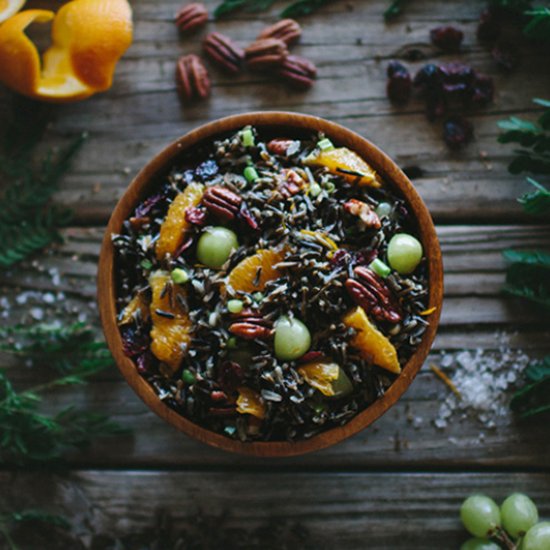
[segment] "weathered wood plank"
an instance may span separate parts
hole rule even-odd
[[[170,515],[175,533],[198,533],[196,525],[200,521],[205,541],[221,540],[228,544],[240,533],[249,536],[262,527],[273,544],[277,527],[283,524],[295,525],[304,537],[301,548],[351,548],[424,550],[428,548],[456,548],[469,537],[460,524],[459,510],[462,500],[474,492],[485,493],[500,501],[513,491],[527,492],[538,505],[542,518],[550,514],[550,476],[542,474],[507,473],[493,474],[467,473],[463,474],[333,473],[232,472],[224,473],[196,472],[157,472],[76,471],[66,476],[50,476],[43,474],[0,474],[1,493],[15,506],[42,506],[50,510],[63,513],[74,520],[73,533],[87,540],[91,533],[115,536],[136,535],[154,527],[155,514],[162,510]],[[249,548],[266,548],[261,539]],[[204,548],[219,548],[219,546],[205,544]],[[205,530],[214,529],[210,538]]]
[[[304,111],[335,120],[365,135],[381,146],[403,166],[419,165],[426,174],[415,182],[437,221],[497,221],[501,223],[525,219],[514,200],[525,187],[522,178],[509,176],[505,168],[509,158],[509,149],[496,143],[496,121],[508,115],[534,111],[531,98],[546,95],[550,83],[543,52],[528,48],[523,51],[521,67],[510,75],[499,74],[486,51],[475,40],[475,28],[480,5],[454,0],[446,3],[444,11],[436,0],[429,0],[409,6],[404,16],[394,24],[385,26],[381,14],[388,3],[384,0],[365,2],[333,2],[313,17],[303,19],[304,35],[295,52],[311,57],[319,66],[319,81],[309,93],[295,93],[275,84],[278,93],[271,93],[275,83],[266,76],[245,74],[235,80],[212,68],[213,94],[210,100],[181,108],[177,97],[173,75],[174,61],[181,53],[200,50],[200,39],[207,31],[218,30],[232,36],[244,45],[254,38],[262,25],[273,19],[280,5],[266,14],[241,14],[209,25],[205,31],[189,39],[180,39],[171,19],[181,3],[176,0],[159,2],[133,1],[136,25],[135,42],[118,67],[114,88],[109,92],[81,103],[51,107],[54,118],[49,140],[56,145],[64,135],[88,130],[92,137],[62,185],[58,200],[75,208],[78,223],[103,223],[131,178],[152,156],[173,139],[201,123],[229,114],[248,110],[279,109]],[[393,108],[385,97],[385,60],[401,55],[407,45],[418,44],[429,60],[445,59],[429,44],[428,31],[436,24],[458,22],[465,29],[466,37],[461,59],[495,78],[497,93],[494,105],[471,114],[475,121],[477,140],[460,153],[449,153],[442,142],[440,125],[430,123],[424,118],[422,102],[415,100],[403,108]],[[9,96],[3,93],[0,103],[0,114],[10,109]],[[56,3],[43,1],[36,5],[51,6]],[[210,0],[206,3],[213,9],[218,1]],[[410,64],[414,70],[422,61]]]

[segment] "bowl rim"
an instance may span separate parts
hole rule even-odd
[[[443,297],[443,269],[440,247],[431,215],[411,182],[393,160],[369,140],[338,124],[315,116],[292,112],[276,111],[263,111],[238,114],[218,119],[197,127],[168,145],[143,167],[129,185],[113,210],[103,238],[98,267],[98,298],[100,317],[106,340],[118,368],[130,386],[152,411],[176,428],[194,439],[223,450],[260,457],[283,457],[299,455],[319,450],[339,443],[369,426],[398,401],[408,388],[422,366],[431,348],[439,323]],[[429,298],[428,309],[436,308],[429,318],[430,323],[417,349],[403,368],[401,373],[383,395],[342,426],[334,427],[308,438],[295,441],[241,442],[201,427],[167,406],[144,378],[137,372],[134,362],[123,353],[121,336],[117,322],[114,270],[115,258],[111,235],[120,232],[122,223],[150,190],[169,170],[181,155],[193,148],[216,137],[246,126],[287,129],[289,133],[299,131],[322,132],[336,144],[350,148],[372,165],[391,186],[401,194],[414,214],[418,224],[418,229],[428,262]]]

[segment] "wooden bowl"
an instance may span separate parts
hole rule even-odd
[[[136,177],[116,206],[107,227],[100,254],[98,280],[98,296],[101,319],[106,339],[118,367],[130,386],[153,411],[169,423],[193,438],[218,448],[249,455],[277,457],[297,455],[318,450],[335,444],[355,434],[375,421],[399,399],[410,385],[427,356],[436,333],[442,304],[443,284],[442,263],[439,244],[430,214],[408,178],[388,156],[363,137],[337,124],[312,116],[283,112],[260,112],[231,116],[206,124],[187,134],[170,145],[149,162]],[[298,137],[321,131],[338,146],[345,146],[356,152],[375,168],[390,185],[402,196],[418,221],[418,230],[428,262],[429,282],[429,308],[436,308],[429,318],[430,324],[413,356],[409,360],[398,377],[384,395],[343,426],[330,429],[308,439],[291,442],[240,442],[208,430],[183,417],[163,403],[148,382],[139,375],[133,362],[123,352],[123,345],[117,322],[115,291],[115,258],[111,235],[121,232],[123,221],[129,217],[138,203],[152,192],[184,154],[217,138],[235,131],[247,125],[252,125],[273,136]]]

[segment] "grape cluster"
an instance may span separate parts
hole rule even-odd
[[[461,507],[460,514],[463,525],[475,538],[471,538],[461,546],[461,550],[550,550],[550,522],[540,522],[537,507],[529,497],[520,493],[514,493],[507,497],[499,508],[494,500],[484,495],[472,495],[465,500]]]

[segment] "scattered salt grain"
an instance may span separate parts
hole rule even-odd
[[[488,429],[495,429],[497,425],[508,424],[511,419],[509,412],[509,401],[519,374],[524,370],[530,360],[526,354],[519,350],[513,350],[502,345],[497,351],[491,351],[479,349],[462,351],[454,354],[447,353],[443,355],[439,364],[445,371],[460,394],[460,398],[453,393],[449,393],[440,406],[434,425],[441,430],[447,426],[451,418],[458,416],[460,420],[472,417]],[[484,435],[480,434],[480,439],[484,440]]]

